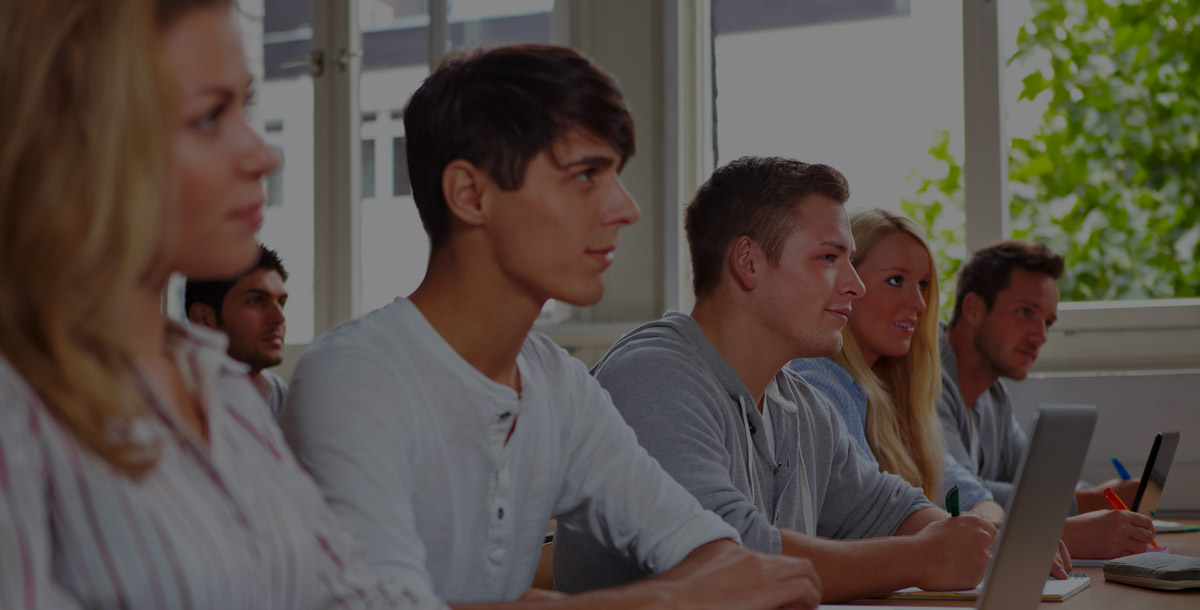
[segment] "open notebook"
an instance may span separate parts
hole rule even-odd
[[[1060,601],[1091,585],[1087,575],[1075,574],[1065,580],[1047,579],[1063,524],[1070,510],[1074,484],[1078,478],[1097,418],[1096,408],[1089,406],[1042,405],[1036,412],[1031,435],[1014,480],[1014,487],[1006,507],[1006,517],[995,542],[991,559],[982,584],[971,591],[929,592],[918,589],[907,589],[892,593],[891,598],[929,599],[977,599],[975,607],[981,610],[1031,610],[1043,600]]]
[[[1085,574],[1078,572],[1073,572],[1067,580],[1048,579],[1043,586],[1041,601],[1046,602],[1064,601],[1090,585],[1090,578]],[[914,587],[903,589],[886,597],[896,599],[943,600],[975,600],[983,589],[983,583],[973,589],[957,591],[927,591]]]

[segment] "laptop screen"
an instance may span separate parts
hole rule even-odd
[[[1153,445],[1144,470],[1134,502],[1131,506],[1131,510],[1151,517],[1157,509],[1165,484],[1179,441],[1179,432],[1158,433]]]

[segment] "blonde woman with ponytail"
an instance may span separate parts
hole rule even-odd
[[[931,501],[941,506],[945,490],[957,483],[962,507],[997,521],[1003,513],[987,491],[944,452],[940,421],[935,409],[941,383],[938,343],[938,305],[937,275],[932,256],[919,228],[911,220],[877,208],[853,214],[849,219],[857,250],[851,260],[866,287],[866,294],[855,304],[848,323],[842,330],[843,348],[829,359],[802,359],[791,362],[790,368],[826,393],[854,436],[860,452],[878,463],[881,470],[897,474],[914,486],[922,489]]]
[[[250,82],[229,0],[3,0],[0,4],[0,285],[0,608],[269,609],[417,606],[425,601],[398,585],[383,586],[370,574],[357,548],[296,462],[242,368],[225,356],[225,336],[179,325],[161,315],[160,297],[171,272],[212,279],[237,275],[259,255],[254,235],[262,221],[262,180],[279,162],[248,125],[245,112]]]

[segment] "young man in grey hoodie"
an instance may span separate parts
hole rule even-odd
[[[899,476],[883,473],[860,457],[842,423],[825,398],[784,367],[793,358],[827,356],[841,347],[840,331],[864,287],[849,262],[854,243],[843,205],[849,194],[845,178],[834,168],[781,158],[744,157],[716,170],[687,208],[686,231],[691,250],[696,304],[691,315],[669,311],[663,319],[640,327],[618,341],[592,371],[647,450],[680,483],[739,532],[745,546],[760,551],[812,558],[821,579],[826,603],[868,597],[911,586],[933,589],[972,588],[982,581],[996,527],[972,514],[951,519]],[[554,552],[556,588],[572,591],[625,582],[645,574],[577,529],[558,527]]]

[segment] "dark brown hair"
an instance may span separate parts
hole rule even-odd
[[[745,156],[715,170],[712,175],[698,190],[686,210],[685,229],[691,253],[694,292],[698,299],[714,291],[719,282],[724,258],[735,240],[744,235],[756,240],[771,265],[778,265],[784,241],[799,224],[798,207],[808,195],[820,195],[843,204],[849,197],[849,186],[843,174],[828,165],[805,163],[789,158]]]
[[[241,278],[261,270],[276,271],[284,282],[288,281],[289,276],[277,252],[260,244],[260,256],[255,266],[236,277],[222,280],[196,280],[188,279],[185,286],[185,296],[184,311],[186,316],[193,304],[200,303],[207,305],[212,308],[215,313],[215,318],[218,325],[223,324],[223,306],[225,298],[229,292]]]
[[[1020,268],[1030,272],[1046,275],[1056,280],[1061,278],[1064,268],[1063,257],[1044,244],[1022,240],[1004,240],[986,246],[977,251],[959,270],[954,307],[950,322],[951,327],[955,326],[961,314],[965,295],[973,292],[982,298],[988,311],[994,306],[998,293],[1006,289],[1009,285],[1013,268]]]
[[[414,197],[424,227],[435,250],[449,237],[448,211],[442,188],[442,173],[452,160],[463,159],[483,170],[506,191],[519,190],[529,163],[540,152],[548,150],[571,130],[579,128],[611,145],[621,155],[621,165],[635,153],[633,120],[614,79],[576,51],[563,46],[522,44],[448,55],[410,99],[404,111],[408,164]]]

